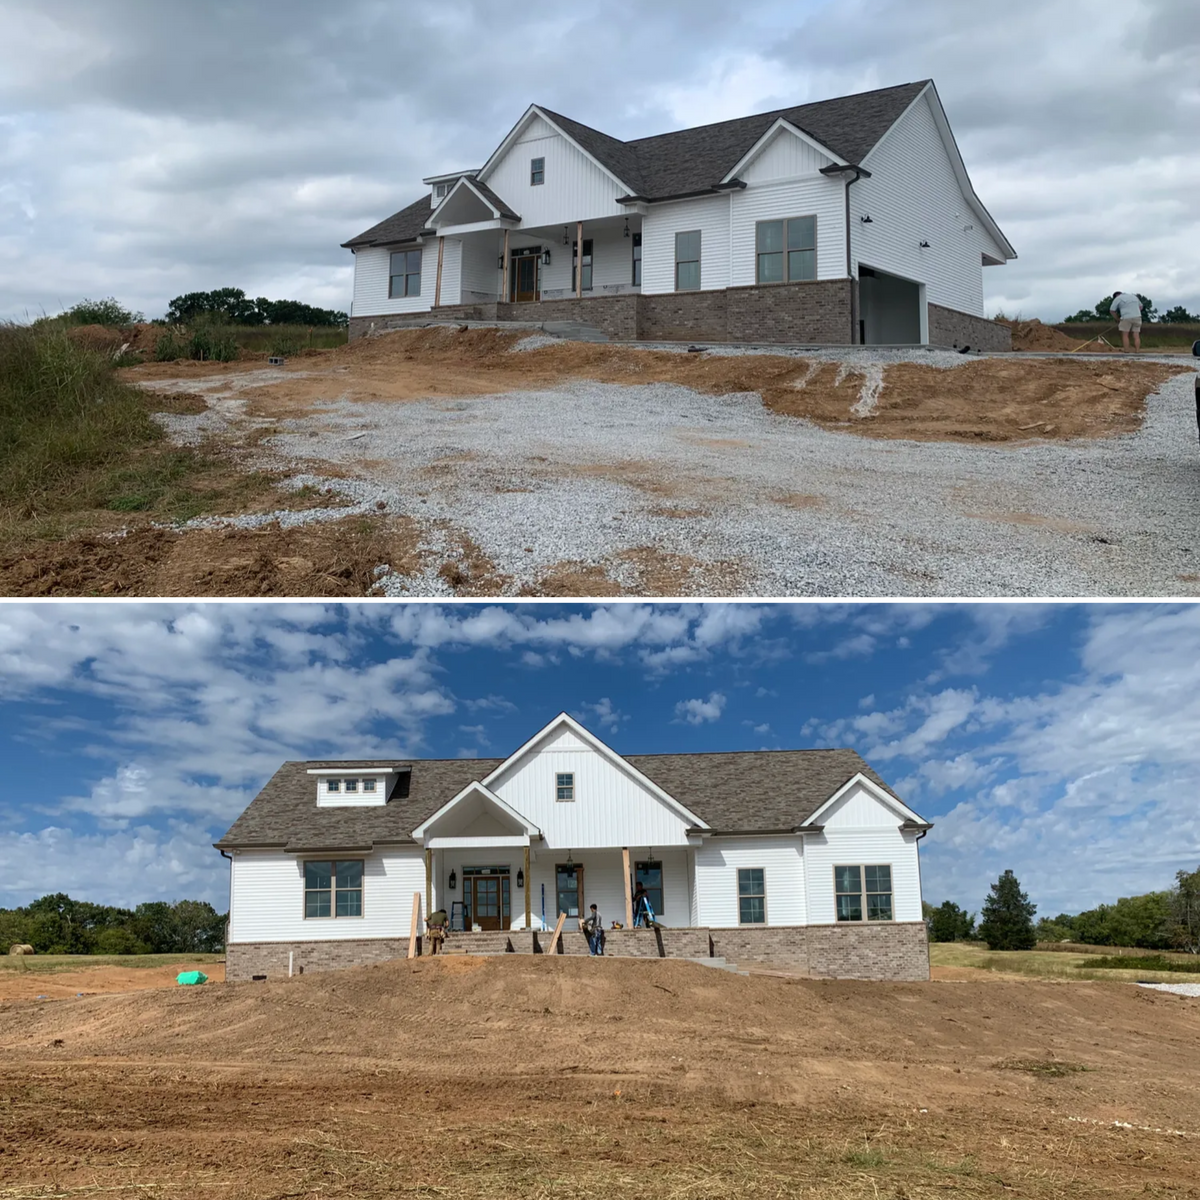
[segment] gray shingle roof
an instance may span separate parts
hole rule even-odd
[[[474,189],[498,210],[502,216],[514,220],[520,220],[519,215],[501,198],[485,184],[476,179],[472,178],[469,185]]]
[[[306,773],[312,767],[343,767],[348,771],[397,766],[397,761],[292,762],[284,763],[217,845],[223,848],[280,845],[291,851],[369,847],[377,843],[411,842],[411,832],[473,781],[485,778],[506,759],[453,760],[412,760],[410,774],[402,774],[386,805],[370,807],[316,807],[316,778]],[[895,795],[855,751],[848,749],[797,750],[625,756],[625,760],[707,823],[716,832],[780,831],[797,826],[859,771]]]
[[[773,111],[625,142],[539,105],[547,116],[638,196],[658,200],[713,189],[776,120],[783,117],[848,162],[858,164],[930,81],[925,80]],[[428,196],[343,244],[352,247],[410,240],[420,233],[431,211]],[[475,179],[471,181],[516,220],[516,214]]]

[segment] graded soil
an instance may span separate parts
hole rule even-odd
[[[5,1128],[0,1164],[8,1196],[228,1194],[249,1197],[513,1196],[816,1197],[920,1200],[945,1195],[1051,1197],[1197,1196],[1200,1173],[1200,1010],[1195,1002],[1126,985],[1011,982],[859,983],[732,975],[684,962],[502,956],[418,960],[285,980],[0,1005],[0,1106]]]
[[[0,971],[0,1001],[45,999],[55,1000],[69,998],[175,987],[177,975],[182,971],[201,970],[208,976],[209,983],[224,982],[224,964],[207,962],[196,963],[181,962],[166,966],[140,967],[105,965],[84,965],[68,971],[45,971],[32,967],[27,970],[12,969]]]

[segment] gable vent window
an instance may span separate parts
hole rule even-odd
[[[816,216],[806,216],[792,219],[758,222],[756,226],[756,280],[758,284],[766,284],[816,280]]]
[[[341,780],[331,778],[326,781],[326,792],[336,794],[341,791]]]
[[[575,801],[575,786],[573,773],[556,773],[556,800],[562,802]]]
[[[544,157],[536,157],[531,160],[530,180],[531,186],[536,186],[544,184],[545,176],[545,161]]]
[[[374,778],[362,779],[362,791],[365,793],[372,793],[376,792],[377,781]]]

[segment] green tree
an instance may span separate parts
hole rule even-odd
[[[1033,924],[1036,907],[1020,888],[1019,882],[1011,870],[1006,870],[991,887],[982,909],[982,920],[979,927],[979,936],[987,943],[990,950],[1028,950],[1035,948],[1037,939]]]
[[[1178,948],[1194,954],[1200,954],[1200,866],[1193,872],[1178,871],[1176,877],[1176,887],[1170,894],[1169,936],[1172,944]]]
[[[1064,323],[1081,323],[1092,322],[1100,319],[1094,309],[1078,310],[1074,315],[1069,316],[1064,319]]]
[[[144,314],[124,308],[115,298],[110,297],[99,301],[85,299],[70,307],[64,315],[69,324],[78,325],[98,325],[116,327],[125,327],[145,321]]]
[[[931,910],[929,924],[930,940],[934,942],[951,942],[972,939],[975,931],[975,918],[973,914],[969,914],[952,901],[947,900]]]
[[[1184,307],[1180,305],[1176,305],[1162,314],[1160,318],[1160,322],[1185,324],[1192,323],[1200,323],[1200,315],[1192,314]]]
[[[1038,942],[1052,942],[1071,941],[1075,940],[1071,917],[1063,914],[1055,918],[1041,918],[1036,925],[1036,934]]]

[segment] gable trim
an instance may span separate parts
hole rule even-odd
[[[430,225],[434,224],[442,208],[461,187],[469,189],[472,194],[492,212],[492,220],[503,222],[507,221],[512,222],[513,218],[502,213],[495,203],[482,194],[474,182],[472,177],[463,176],[455,184],[432,212],[429,221]]]
[[[879,802],[900,815],[904,824],[912,823],[924,827],[930,827],[921,817],[892,794],[859,771],[803,821],[799,828],[803,830],[822,825],[822,816],[826,813],[855,786],[860,786]]]
[[[521,133],[534,116],[539,117],[589,161],[628,193],[634,191],[627,183],[614,174],[612,170],[594,156],[564,130],[535,103],[530,106],[502,142],[479,170],[476,177],[483,183],[494,166],[515,144]]]
[[[746,152],[738,162],[721,180],[721,184],[727,184],[734,180],[753,161],[758,157],[779,132],[784,131],[799,138],[803,142],[827,157],[836,165],[847,165],[846,160],[795,125],[779,116]]]
[[[483,783],[488,785],[525,755],[549,733],[560,726],[567,728],[594,751],[613,765],[630,775],[636,782],[698,830],[708,830],[709,826],[697,815],[666,792],[610,747],[563,711],[484,778]]]
[[[412,837],[416,840],[425,840],[429,835],[429,827],[446,815],[471,795],[478,792],[521,827],[526,838],[541,837],[541,831],[522,814],[501,798],[482,781],[473,781],[412,831]]]

